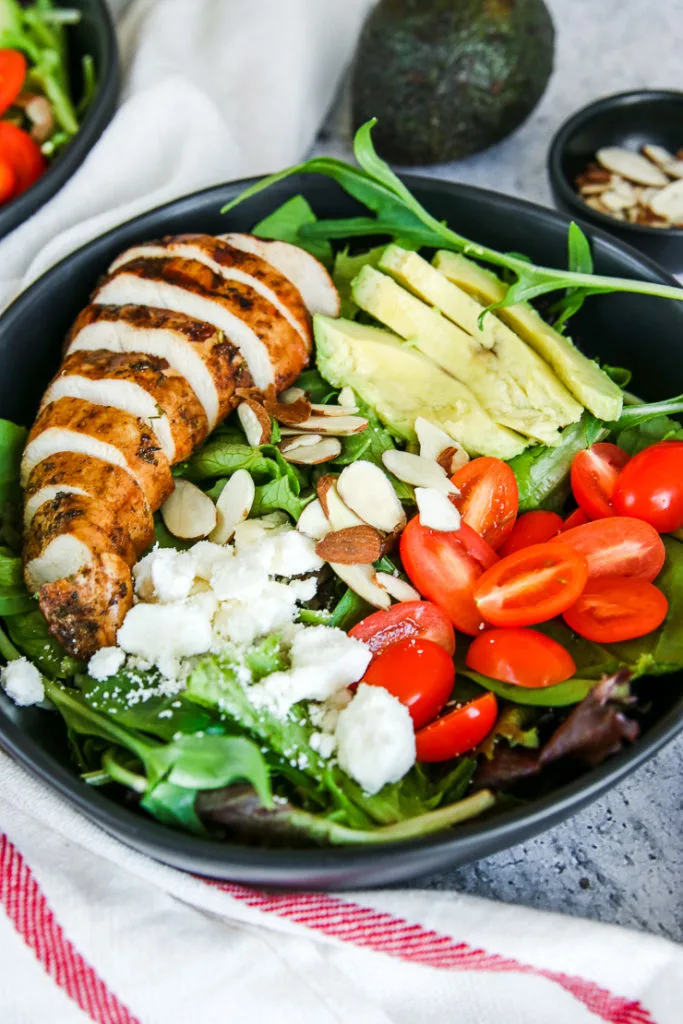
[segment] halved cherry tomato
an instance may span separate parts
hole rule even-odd
[[[577,600],[587,581],[588,571],[585,557],[566,544],[556,541],[527,547],[499,561],[481,576],[474,587],[474,601],[479,612],[486,621],[498,626],[523,626],[544,622],[560,614]]]
[[[483,539],[464,523],[458,531],[443,532],[424,527],[416,515],[404,529],[400,541],[400,552],[403,566],[411,581],[420,593],[439,607],[458,630],[474,635],[484,628],[484,622],[474,603],[473,594],[474,585],[484,571],[498,561],[496,554]]]
[[[629,455],[616,445],[605,442],[601,442],[577,453],[572,463],[570,475],[571,486],[574,497],[581,509],[592,519],[607,517],[614,514],[612,501],[620,472],[629,460]]]
[[[408,707],[415,729],[420,729],[439,714],[451,696],[455,678],[455,668],[451,656],[439,645],[429,640],[413,637],[396,642],[381,653],[369,666],[362,681],[366,684],[382,687]]]
[[[460,495],[451,499],[461,513],[463,521],[485,540],[495,550],[500,546],[512,530],[518,510],[518,490],[515,475],[511,468],[503,461],[493,457],[480,457],[472,460],[456,472],[451,478],[452,483],[460,490]]]
[[[548,511],[538,510],[522,514],[516,521],[510,534],[498,550],[500,557],[505,557],[525,547],[550,540],[558,534],[563,527],[563,520],[558,514]]]
[[[465,753],[478,745],[488,734],[494,726],[497,715],[497,701],[493,693],[487,692],[478,698],[445,714],[416,733],[416,755],[418,761],[429,762],[436,762],[448,760]]]
[[[683,442],[664,441],[647,448],[634,456],[620,477],[614,494],[614,509],[617,514],[634,517],[650,524],[660,533],[675,531],[683,527]]]
[[[568,626],[582,637],[598,643],[622,642],[648,634],[661,625],[668,611],[668,601],[662,592],[651,583],[641,579],[616,576],[602,576],[589,581],[577,602],[565,611],[563,617]]]
[[[0,158],[0,203],[4,202],[12,196],[16,187],[16,176],[11,166],[4,160]]]
[[[47,165],[45,158],[37,144],[30,135],[9,121],[0,121],[0,158],[11,166],[16,176],[16,185],[13,195],[19,195],[34,183],[42,174],[45,170]]]
[[[466,664],[475,671],[492,678],[527,688],[541,688],[563,682],[575,674],[576,666],[570,654],[562,645],[536,630],[520,628],[489,629],[473,641],[467,653]]]
[[[564,522],[562,529],[563,532],[588,523],[590,520],[586,514],[580,507],[570,514]]]
[[[589,578],[607,575],[634,577],[650,581],[654,580],[661,570],[665,560],[665,547],[657,531],[646,522],[628,517],[615,516],[594,521],[562,533],[562,543],[568,544],[585,556],[588,567]]]
[[[25,81],[27,70],[27,64],[25,56],[20,51],[9,49],[1,49],[0,54],[0,115],[4,113],[12,104],[19,94]]]
[[[399,602],[386,611],[378,611],[368,616],[350,630],[349,635],[364,642],[376,656],[396,642],[411,637],[416,637],[430,640],[438,644],[452,657],[455,651],[455,633],[452,625],[439,607],[428,601]]]

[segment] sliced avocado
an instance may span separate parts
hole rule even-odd
[[[487,349],[493,351],[504,368],[520,385],[525,393],[530,407],[544,413],[554,413],[559,427],[578,421],[584,408],[578,403],[544,360],[505,324],[493,317],[485,317],[480,330],[478,319],[484,307],[463,290],[449,280],[416,252],[408,251],[396,245],[391,245],[386,248],[377,265],[418,296],[435,307]]]
[[[506,323],[550,365],[572,394],[597,418],[609,422],[618,419],[623,405],[623,395],[620,389],[596,364],[577,349],[569,338],[554,330],[529,303],[524,302],[502,309],[486,317],[496,316]],[[503,300],[507,290],[505,284],[495,275],[462,255],[447,251],[438,251],[433,261],[436,269],[448,279],[487,304]]]
[[[389,332],[352,321],[316,315],[314,319],[317,365],[321,374],[335,387],[350,386],[376,411],[378,416],[395,435],[408,441],[416,441],[414,424],[419,415],[441,427],[470,453],[508,459],[524,450],[527,444],[525,439],[493,421],[467,387],[444,372],[414,349]]]
[[[463,330],[376,269],[365,266],[352,285],[352,296],[358,306],[410,342],[445,371],[471,389],[495,422],[549,445],[559,444],[560,439],[557,418],[551,409],[538,410],[531,407],[524,387],[502,362],[496,351],[482,346]]]

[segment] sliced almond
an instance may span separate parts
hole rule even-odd
[[[161,516],[169,532],[179,539],[193,540],[208,536],[215,527],[217,520],[217,509],[210,497],[194,484],[184,479],[175,479],[175,489],[161,508]]]
[[[415,421],[415,429],[419,444],[419,454],[423,457],[437,461],[447,473],[452,474],[455,469],[448,469],[452,461],[457,462],[457,468],[469,462],[469,455],[451,436],[442,429],[423,417],[417,417]],[[446,457],[443,463],[441,459],[442,455]]]
[[[323,440],[322,435],[314,434],[303,434],[293,431],[288,430],[285,439],[279,442],[278,447],[283,454],[292,448],[315,445]]]
[[[309,419],[311,411],[311,405],[307,398],[298,397],[293,401],[285,403],[275,400],[271,398],[267,398],[264,403],[266,412],[280,423],[291,426],[297,426]]]
[[[683,179],[671,183],[657,193],[649,203],[649,209],[657,216],[675,224],[683,221]]]
[[[390,608],[391,600],[389,592],[377,584],[377,575],[372,567],[368,565],[345,565],[341,563],[330,563],[332,569],[346,584],[353,591],[370,604],[381,609]]]
[[[452,532],[460,529],[461,523],[461,514],[444,493],[433,488],[415,487],[415,496],[418,508],[420,524],[427,528],[442,532]]]
[[[683,177],[683,159],[672,159],[662,168],[668,176],[679,179]]]
[[[306,506],[301,514],[297,523],[297,530],[303,534],[315,540],[319,540],[330,532],[331,527],[328,519],[323,510],[320,500],[316,498]]]
[[[450,477],[470,461],[469,456],[460,446],[447,449],[441,453],[437,460],[438,464],[442,467],[448,476]]]
[[[225,544],[233,535],[236,527],[247,518],[252,507],[255,495],[255,485],[251,476],[245,469],[239,469],[228,480],[216,503],[217,515],[217,520],[215,528],[210,535],[210,540],[218,544]]]
[[[426,487],[432,487],[446,494],[458,494],[457,488],[451,483],[442,467],[436,462],[417,455],[395,449],[389,449],[382,454],[382,461],[388,471],[402,481],[415,486]]]
[[[306,400],[307,398],[306,392],[302,388],[296,387],[290,387],[280,393],[279,398],[280,403],[287,404],[291,404],[300,400]]]
[[[329,403],[331,404],[323,404],[311,403],[311,409],[312,413],[320,416],[339,417],[349,417],[349,409],[337,404]]]
[[[598,212],[605,213],[609,212],[605,208],[600,201],[600,197],[592,195],[593,196],[587,196],[583,199],[587,205]]]
[[[247,399],[240,404],[237,409],[237,415],[249,445],[255,447],[269,443],[271,435],[271,419],[263,407],[251,399]]]
[[[330,532],[323,537],[316,545],[316,553],[327,562],[349,565],[369,565],[381,557],[382,538],[378,531],[367,525],[361,525]]]
[[[376,529],[391,533],[405,526],[406,517],[402,506],[391,483],[383,471],[376,465],[366,460],[358,460],[344,468],[336,483],[338,493],[347,506],[365,522]]]
[[[642,154],[659,167],[664,168],[667,163],[671,162],[674,158],[673,154],[663,147],[655,144],[647,144],[642,147]]]
[[[317,482],[317,493],[323,510],[333,530],[340,530],[351,526],[366,525],[345,503],[340,496],[337,486],[338,477],[331,475],[325,475]]]
[[[283,453],[286,460],[291,463],[301,465],[317,465],[336,459],[341,453],[342,447],[340,441],[334,437],[323,438],[313,445],[298,445],[288,449]]]
[[[377,584],[387,591],[391,597],[400,602],[413,601],[418,601],[422,599],[418,591],[413,588],[409,583],[398,576],[395,576],[389,573],[378,571],[376,575]]]
[[[368,420],[361,417],[346,415],[315,415],[297,423],[296,425],[300,431],[307,431],[338,436],[347,436],[362,432],[368,427]]]
[[[636,202],[635,197],[630,199],[612,190],[604,191],[600,196],[600,203],[610,212],[619,212],[633,206]]]
[[[610,188],[610,179],[600,182],[587,182],[579,185],[579,191],[582,196],[597,195],[601,194]]]
[[[339,405],[345,408],[348,414],[357,412],[357,403],[355,395],[353,391],[349,386],[345,386],[339,391],[338,400]]]
[[[608,170],[620,175],[632,182],[645,185],[666,185],[668,181],[666,174],[648,159],[640,154],[618,147],[606,147],[599,150],[596,155],[600,164]]]

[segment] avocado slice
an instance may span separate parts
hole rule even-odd
[[[493,421],[467,387],[444,372],[432,362],[390,332],[353,321],[316,315],[314,321],[317,365],[321,374],[335,387],[349,386],[376,411],[378,416],[396,436],[410,442],[416,440],[415,419],[420,416],[441,427],[470,453],[508,459],[524,450],[527,444],[525,439]]]
[[[554,330],[529,303],[524,302],[501,309],[486,316],[499,318],[515,331],[548,363],[574,396],[597,418],[610,422],[619,419],[623,403],[623,392],[596,364],[577,349],[569,338]],[[502,301],[508,289],[496,275],[463,256],[449,251],[438,251],[433,261],[436,269],[449,280],[486,304]]]
[[[488,349],[456,325],[396,283],[393,279],[366,265],[352,284],[352,296],[357,305],[412,344],[449,374],[471,389],[495,422],[549,445],[560,443],[559,423],[553,408],[535,409],[530,405],[526,390],[526,379],[514,366],[503,363],[496,349]]]

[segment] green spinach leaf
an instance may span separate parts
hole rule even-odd
[[[253,227],[252,234],[264,239],[274,239],[296,244],[304,248],[323,263],[329,266],[332,261],[332,250],[329,240],[306,239],[300,232],[304,225],[316,224],[317,219],[307,200],[301,195],[296,195],[287,201]]]

